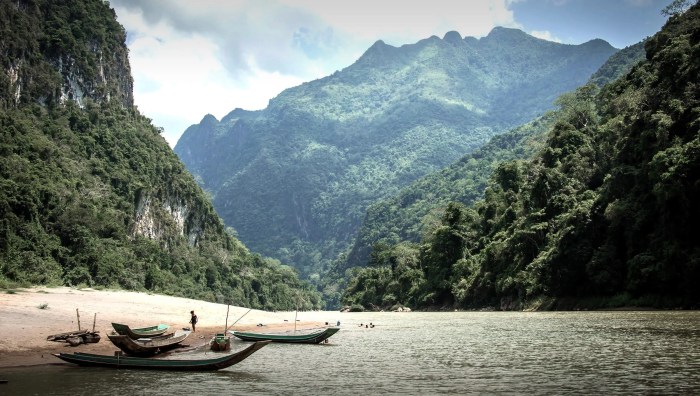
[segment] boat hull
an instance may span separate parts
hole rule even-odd
[[[211,371],[224,369],[234,365],[242,361],[270,342],[261,341],[251,345],[241,351],[212,359],[201,359],[197,360],[193,359],[177,360],[133,357],[100,355],[81,353],[76,353],[70,354],[64,353],[52,354],[56,357],[67,362],[86,367],[99,367],[125,369],[159,370],[174,371]]]
[[[110,334],[108,337],[112,343],[125,353],[132,356],[151,356],[180,347],[180,343],[186,339],[191,332],[187,331],[169,337],[146,339],[140,339],[136,340],[132,339],[127,335],[120,335]]]
[[[140,328],[136,328],[132,329],[128,325],[117,323],[112,323],[112,326],[116,332],[122,335],[127,335],[133,339],[148,338],[162,335],[168,330],[170,326],[163,324],[152,326]]]
[[[306,334],[293,334],[295,335],[277,334],[251,333],[233,331],[229,331],[230,334],[242,340],[249,341],[268,341],[282,343],[293,343],[318,344],[324,341],[339,331],[339,327],[330,327],[320,331]]]
[[[222,333],[217,335],[210,341],[210,349],[217,352],[230,350],[230,337]]]

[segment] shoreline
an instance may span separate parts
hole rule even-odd
[[[313,311],[296,313],[292,311],[270,312],[185,298],[138,292],[88,289],[77,289],[66,287],[33,287],[0,292],[0,368],[17,368],[64,363],[50,354],[64,352],[84,352],[111,355],[118,348],[111,343],[107,336],[112,330],[111,322],[128,324],[133,327],[144,327],[162,323],[170,326],[173,331],[189,327],[190,311],[194,310],[200,320],[195,331],[182,343],[189,346],[188,350],[206,347],[214,334],[222,332],[228,323],[229,330],[253,331],[282,332],[293,329],[295,314],[298,320],[296,324],[297,331],[327,326],[325,323],[335,324],[339,313],[334,311]],[[73,347],[64,342],[46,341],[49,335],[78,330],[78,312],[81,329],[95,330],[102,337],[98,343],[84,344]]]

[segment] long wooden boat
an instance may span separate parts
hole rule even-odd
[[[226,351],[230,349],[230,336],[226,336],[225,333],[217,333],[210,342],[210,347],[212,351]]]
[[[319,331],[301,334],[273,334],[242,332],[229,330],[229,333],[242,340],[249,341],[259,341],[268,340],[273,342],[290,343],[294,343],[317,344],[323,342],[331,336],[339,331],[340,327],[329,327]]]
[[[76,352],[72,354],[64,353],[53,354],[54,356],[67,362],[77,364],[81,366],[114,368],[125,369],[141,369],[160,370],[183,371],[207,371],[224,369],[240,362],[269,343],[265,341],[257,342],[238,352],[222,356],[218,355],[216,358],[208,359],[181,359],[177,360],[171,359],[146,358],[89,354]]]
[[[189,336],[191,332],[187,331],[180,331],[169,337],[163,337],[145,338],[134,340],[127,335],[115,334],[109,334],[108,337],[112,343],[125,353],[132,356],[151,356],[179,347],[180,343]]]
[[[132,329],[128,325],[117,323],[112,323],[112,326],[117,333],[123,335],[127,335],[133,339],[148,338],[161,335],[165,333],[169,329],[169,325],[161,324],[140,328],[136,328]]]

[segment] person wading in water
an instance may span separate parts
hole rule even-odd
[[[198,321],[197,315],[193,312],[195,311],[191,311],[191,318],[189,323],[191,323],[192,327],[192,331],[195,332],[196,324]]]

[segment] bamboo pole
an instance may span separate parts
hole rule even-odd
[[[231,327],[233,326],[241,319],[246,315],[252,310],[252,308],[250,309],[240,317],[233,323],[231,324],[233,325],[228,326],[226,330],[227,330]]]
[[[227,311],[225,325],[224,332],[225,334],[226,330],[228,327],[227,323],[229,314],[230,305],[227,304]]]
[[[93,333],[95,332],[96,318],[96,313],[94,314],[93,325],[92,331]]]
[[[78,326],[78,330],[81,331],[80,320],[79,310],[80,309],[76,308],[77,320]]]
[[[296,307],[295,312],[294,329],[295,334],[297,330],[297,318],[299,303],[299,295],[297,294]]]
[[[295,316],[294,325],[295,323],[294,329],[295,334],[297,330],[297,319],[298,309],[298,305],[297,308],[295,311]]]

